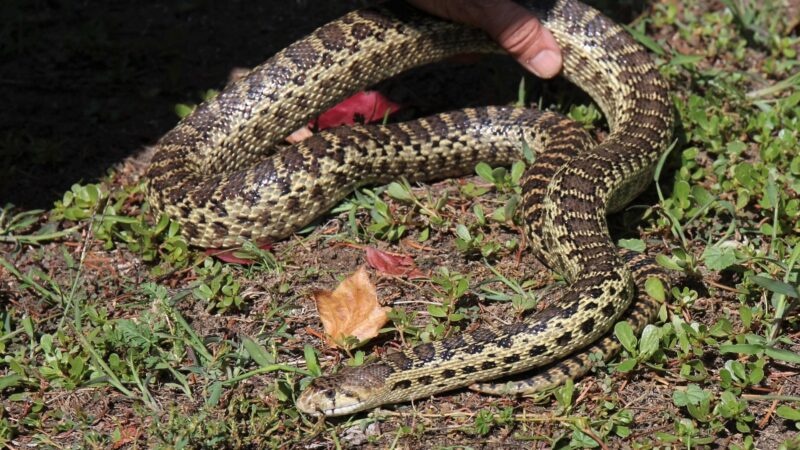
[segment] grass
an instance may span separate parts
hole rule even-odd
[[[76,184],[49,210],[22,211],[7,204],[0,212],[0,395],[0,447],[21,448],[30,445],[59,448],[262,448],[301,446],[401,448],[438,447],[605,448],[800,448],[800,326],[796,309],[800,298],[800,84],[797,54],[800,42],[779,2],[724,1],[719,4],[694,0],[686,2],[655,2],[629,29],[654,54],[672,85],[680,123],[675,144],[660,165],[657,184],[610,222],[620,246],[650,253],[675,276],[670,299],[641,337],[620,324],[615,329],[626,350],[616,361],[598,366],[589,377],[532,398],[510,399],[459,392],[337,420],[318,420],[299,414],[292,401],[310,380],[340,363],[359,364],[372,354],[461,332],[479,321],[498,324],[536,307],[540,290],[555,280],[527,254],[517,211],[522,162],[506,169],[478,165],[475,177],[419,187],[401,181],[356,192],[317,225],[267,251],[248,244],[240,251],[254,255],[255,265],[227,265],[187,247],[176,226],[164,219],[154,223],[140,185],[114,173],[95,184]],[[325,347],[308,293],[311,286],[330,287],[364,261],[358,246],[365,244],[410,254],[421,268],[432,272],[431,280],[378,279],[379,299],[393,307],[390,324],[379,338],[347,355]],[[555,106],[601,135],[602,123],[593,105],[571,106],[549,97],[531,102]]]

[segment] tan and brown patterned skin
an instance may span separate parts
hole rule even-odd
[[[625,254],[626,263],[608,236],[605,214],[621,209],[651,181],[655,163],[671,138],[672,116],[667,85],[644,50],[620,27],[590,7],[573,0],[524,2],[554,34],[564,54],[564,76],[593,97],[608,119],[610,134],[599,146],[575,125],[555,114],[508,107],[494,107],[457,111],[401,124],[341,128],[318,134],[297,145],[274,152],[276,143],[321,110],[352,92],[406,69],[463,52],[498,52],[498,47],[478,31],[425,16],[400,3],[353,12],[288,47],[197,110],[161,139],[148,172],[150,205],[179,222],[190,244],[218,248],[247,240],[282,239],[326,211],[353,189],[366,183],[385,183],[402,175],[414,181],[470,173],[478,160],[500,165],[518,158],[520,142],[525,139],[540,155],[523,177],[523,212],[534,251],[570,283],[545,308],[521,322],[498,328],[480,327],[474,332],[387,355],[377,361],[314,380],[296,401],[299,409],[309,414],[344,415],[388,403],[401,402],[540,367],[544,370],[511,388],[528,391],[585,373],[589,360],[582,348],[610,357],[619,347],[608,330],[624,315],[639,330],[650,320],[657,305],[640,292],[630,307],[638,284],[648,275],[662,276],[646,258]],[[497,393],[498,385],[482,384],[477,389]]]

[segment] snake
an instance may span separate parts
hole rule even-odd
[[[286,136],[344,97],[411,68],[466,53],[503,53],[483,31],[429,16],[399,1],[349,12],[285,48],[198,107],[159,140],[147,172],[147,199],[153,211],[179,223],[182,234],[192,246],[220,248],[240,245],[244,241],[280,240],[312,222],[361,185],[387,183],[403,176],[411,182],[461,176],[470,173],[479,161],[499,166],[520,159],[520,148],[528,144],[538,155],[522,176],[521,213],[530,247],[543,262],[561,275],[567,284],[540,303],[546,305],[519,321],[501,326],[480,325],[473,330],[383,355],[362,365],[311,380],[295,401],[298,410],[311,415],[338,416],[417,399],[468,386],[486,393],[537,391],[587,373],[596,354],[607,360],[620,350],[611,328],[623,319],[638,333],[653,317],[659,303],[644,293],[644,279],[665,277],[649,257],[617,249],[609,234],[606,216],[622,209],[651,183],[658,160],[671,141],[673,118],[668,85],[648,53],[620,25],[578,0],[519,0],[553,34],[562,51],[564,77],[589,95],[604,113],[609,133],[597,144],[581,126],[555,113],[513,106],[492,106],[447,112],[408,122],[340,127],[318,133],[292,146],[280,145]],[[504,384],[492,380],[533,370],[530,378]]]

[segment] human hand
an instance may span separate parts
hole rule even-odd
[[[561,52],[551,33],[527,10],[511,0],[406,0],[413,5],[437,16],[483,29],[523,66],[541,78],[551,78],[560,71],[562,64]]]

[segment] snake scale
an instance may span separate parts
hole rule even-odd
[[[319,133],[300,143],[279,149],[276,144],[319,112],[349,94],[415,66],[464,53],[496,53],[501,50],[480,31],[427,16],[400,2],[352,12],[294,43],[202,105],[160,140],[148,171],[148,198],[154,210],[176,220],[191,245],[222,248],[248,240],[283,239],[326,211],[359,185],[385,183],[403,176],[413,181],[465,175],[481,160],[496,165],[517,160],[523,139],[539,154],[523,176],[522,210],[533,251],[569,283],[544,303],[548,306],[520,322],[500,327],[479,326],[475,331],[388,354],[373,362],[313,380],[297,400],[298,409],[310,414],[341,415],[471,385],[484,392],[525,392],[548,387],[586,372],[591,363],[587,355],[598,352],[608,358],[620,348],[609,329],[622,317],[640,331],[652,317],[658,303],[638,291],[646,277],[663,275],[645,256],[617,250],[609,237],[605,215],[619,210],[643,190],[652,178],[655,163],[671,138],[672,116],[667,84],[645,51],[619,26],[595,10],[574,0],[521,1],[550,29],[563,50],[563,75],[590,95],[601,108],[609,125],[609,135],[598,145],[580,127],[559,115],[522,108],[490,107],[457,111],[397,124],[344,127]],[[479,383],[539,367],[532,378],[507,385]]]

